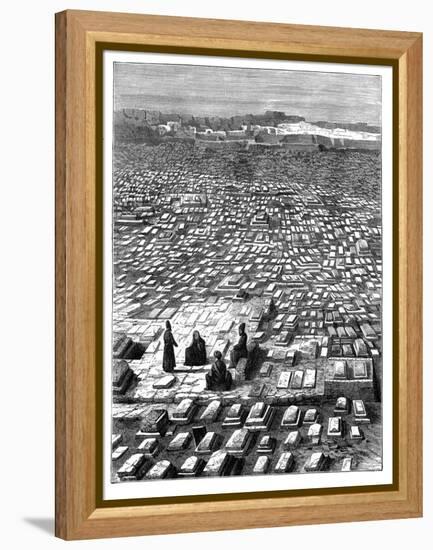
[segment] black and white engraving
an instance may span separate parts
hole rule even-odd
[[[176,64],[114,62],[112,253],[113,268],[112,319],[112,483],[169,479],[181,480],[214,476],[251,476],[380,471],[383,467],[382,401],[382,133],[381,76],[370,74]]]

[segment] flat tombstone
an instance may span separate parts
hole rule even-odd
[[[253,468],[253,474],[266,474],[269,468],[270,462],[270,460],[268,456],[259,456],[257,459],[255,464]]]
[[[367,365],[365,361],[356,361],[354,365],[353,370],[354,378],[359,379],[367,378]]]
[[[342,472],[348,472],[352,471],[353,459],[352,457],[345,457],[343,460],[342,466],[341,469]]]
[[[314,369],[306,369],[305,372],[304,378],[303,387],[307,389],[311,389],[315,387],[316,383],[316,370]]]
[[[112,460],[114,461],[119,459],[125,454],[128,449],[128,446],[118,446],[112,453]]]
[[[156,453],[158,449],[158,440],[155,438],[146,438],[145,437],[138,447],[138,451],[142,452],[145,456],[146,458],[150,458],[154,456]]]
[[[265,363],[264,363],[260,369],[259,374],[260,377],[269,377],[272,371],[273,366],[271,363],[267,362]]]
[[[301,389],[302,387],[303,379],[304,375],[304,371],[300,370],[296,370],[293,375],[292,377],[291,386],[292,389]]]
[[[295,427],[299,426],[301,413],[300,408],[294,405],[290,405],[286,410],[283,416],[281,423],[281,427]]]
[[[318,412],[316,408],[310,408],[305,412],[304,419],[304,424],[312,424],[316,422],[318,418]]]
[[[306,463],[304,467],[305,470],[311,472],[321,471],[323,468],[325,464],[326,459],[323,453],[321,452],[315,452],[310,456]]]
[[[199,475],[204,467],[204,460],[194,455],[187,458],[183,463],[180,468],[179,473],[178,471],[179,476],[189,477],[193,477]]]
[[[345,379],[347,378],[346,365],[346,361],[336,361],[334,364],[334,379]]]
[[[166,433],[169,422],[168,414],[165,409],[152,409],[146,416],[141,423],[141,427],[139,432],[137,432],[137,437],[158,436],[162,436]]]
[[[221,476],[225,474],[230,467],[231,462],[230,455],[226,452],[220,450],[213,453],[209,459],[203,471],[203,474],[209,476],[214,476],[218,475]]]
[[[280,375],[277,384],[277,388],[280,389],[287,389],[289,385],[291,374],[289,371],[283,371]]]
[[[248,397],[255,398],[259,398],[261,395],[265,387],[265,384],[261,383],[257,384],[254,384],[251,388],[248,394]]]
[[[118,471],[117,474],[121,479],[128,478],[136,478],[138,475],[141,469],[144,465],[146,460],[143,453],[135,453],[128,458]]]
[[[192,399],[188,398],[184,398],[178,405],[172,416],[172,421],[178,424],[187,424],[191,422],[193,418],[196,408]]]
[[[370,421],[370,420],[367,416],[367,414],[365,406],[363,401],[361,400],[354,400],[353,403],[353,411],[356,422],[367,423],[371,422]]]
[[[218,435],[214,432],[208,432],[203,438],[197,446],[195,452],[199,454],[208,454],[212,453],[216,445]]]
[[[146,475],[146,479],[164,479],[168,477],[172,477],[173,473],[174,473],[174,469],[170,461],[166,460],[161,460],[152,466]]]
[[[243,408],[242,404],[237,403],[232,405],[231,406],[226,415],[222,425],[224,427],[240,427],[245,417],[245,412]]]
[[[245,422],[245,427],[251,430],[269,430],[271,424],[273,419],[274,414],[274,410],[268,405],[266,405],[262,402],[258,402],[253,405],[247,418]]]
[[[345,397],[339,397],[336,402],[336,404],[334,408],[334,414],[347,414],[349,411],[349,403],[347,398]]]
[[[252,435],[250,431],[244,428],[235,430],[227,442],[224,448],[225,451],[231,454],[240,455],[244,455],[248,449],[251,441]]]
[[[296,430],[289,433],[283,443],[283,448],[288,449],[295,448],[300,444],[301,440],[301,435],[299,430]]]
[[[192,437],[190,432],[180,432],[171,440],[167,448],[167,451],[178,451],[185,450],[189,445],[191,441]]]
[[[294,462],[293,456],[291,452],[287,451],[281,454],[275,466],[274,471],[277,473],[285,473],[289,472],[293,468]]]
[[[113,451],[121,442],[122,440],[122,434],[112,434],[112,447]]]
[[[315,423],[309,427],[308,433],[307,435],[311,443],[316,445],[320,444],[321,436],[322,432],[322,428],[321,424]]]
[[[175,382],[177,380],[176,376],[172,375],[167,375],[157,380],[153,383],[153,388],[158,389],[167,389],[171,387]]]
[[[268,435],[264,435],[261,439],[257,448],[257,453],[269,453],[269,454],[273,453],[276,445],[276,439]]]
[[[209,403],[206,408],[203,412],[200,417],[200,421],[210,423],[215,421],[219,414],[221,410],[222,406],[221,401],[217,400],[214,400]]]
[[[361,440],[363,437],[363,435],[359,427],[354,425],[350,427],[350,438],[354,440]]]
[[[342,422],[341,417],[337,416],[333,417],[328,418],[328,426],[327,435],[330,437],[341,437],[342,435]]]

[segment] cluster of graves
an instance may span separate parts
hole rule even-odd
[[[131,438],[115,447],[113,461],[116,480],[129,478],[117,471],[129,460],[145,478],[182,474],[181,458],[196,475],[205,475],[208,462],[223,472],[255,472],[252,457],[259,459],[256,470],[273,471],[281,457],[281,470],[308,471],[306,449],[325,455],[311,460],[321,468],[341,468],[346,455],[334,460],[323,445],[362,449],[363,460],[356,459],[349,468],[380,467],[380,394],[382,350],[381,303],[382,265],[380,181],[381,161],[378,152],[332,151],[311,153],[272,149],[216,150],[175,142],[151,147],[143,145],[120,146],[115,152],[113,242],[114,265],[113,304],[113,328],[115,335],[113,395],[116,402],[147,404],[154,410],[166,410],[170,422],[165,433],[151,436],[154,453],[140,451],[138,441],[124,428]],[[241,369],[233,370],[234,387],[223,395],[205,389],[205,375],[210,370],[214,352],[219,351],[229,367],[230,351],[238,338],[237,327],[245,322],[249,345],[257,346],[259,357],[248,374]],[[245,418],[229,435],[223,417],[233,406],[254,408],[257,403],[270,408],[269,434],[252,429]],[[220,426],[213,433],[207,424],[203,441],[192,432],[199,420],[197,408],[220,401]],[[167,378],[162,371],[164,321],[169,320],[177,343],[175,371]],[[199,367],[184,366],[185,350],[197,329],[206,342],[207,364]],[[180,429],[174,409],[189,399],[194,405],[194,415],[185,425],[187,434],[177,439],[187,446],[177,451],[168,448]],[[354,411],[359,406],[376,410],[367,429],[373,432],[367,444]],[[299,407],[299,426],[288,433],[282,423],[285,408]],[[315,408],[322,421],[305,424],[306,407]],[[348,410],[341,416],[331,414],[337,400],[346,399]],[[245,454],[236,454],[228,443],[233,435],[233,443],[241,440]],[[297,448],[285,444],[281,434],[296,439]],[[209,447],[211,454],[199,452]]]

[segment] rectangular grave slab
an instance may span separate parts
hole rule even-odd
[[[208,432],[203,438],[197,446],[195,450],[196,454],[211,454],[215,449],[218,440],[218,436],[216,432]]]
[[[371,421],[370,420],[367,416],[365,405],[363,401],[364,400],[353,400],[352,406],[353,408],[354,419],[356,422],[363,423],[368,423]]]
[[[272,371],[273,366],[271,363],[267,362],[265,363],[264,363],[260,369],[259,374],[260,377],[269,377]]]
[[[257,447],[257,453],[262,454],[269,454],[273,453],[276,445],[276,439],[268,435],[264,435],[261,439],[258,446]]]
[[[112,453],[112,460],[114,461],[119,459],[125,454],[128,449],[128,446],[118,446]]]
[[[269,468],[270,464],[270,460],[268,456],[259,456],[257,459],[255,464],[253,468],[253,474],[266,474]]]
[[[344,414],[348,414],[349,410],[349,402],[347,398],[342,396],[337,399],[336,404],[334,408],[334,414],[338,414],[342,415]]]
[[[346,361],[335,361],[334,366],[334,374],[333,378],[336,379],[346,379],[347,377],[347,372]]]
[[[258,402],[253,405],[250,411],[245,422],[245,427],[253,431],[258,430],[269,430],[271,424],[273,419],[274,413],[274,409],[267,405],[262,402]]]
[[[154,456],[157,452],[158,448],[158,440],[155,438],[145,438],[143,440],[138,447],[138,451],[143,453],[144,454],[146,458],[150,458]]]
[[[166,389],[170,388],[174,384],[177,379],[176,376],[170,374],[163,377],[157,380],[153,383],[153,388],[158,389]]]
[[[296,370],[293,375],[292,377],[291,384],[291,388],[294,389],[301,389],[302,387],[303,379],[304,375],[304,371],[300,370]]]
[[[315,387],[316,383],[316,370],[314,369],[306,369],[305,372],[304,376],[303,387],[306,389],[311,389]]]
[[[122,434],[112,434],[112,449],[114,450],[122,441]]]
[[[226,452],[220,450],[214,452],[209,459],[203,471],[203,476],[221,476],[226,475],[230,468],[232,463],[231,456]]]
[[[173,477],[175,471],[173,466],[170,461],[166,460],[161,460],[154,464],[149,470],[146,474],[146,478],[151,480],[164,479],[168,478]]]
[[[301,435],[299,430],[296,430],[289,433],[283,442],[282,447],[286,450],[292,449],[298,447],[301,441]]]
[[[162,436],[166,433],[169,421],[167,410],[163,409],[152,409],[144,418],[141,424],[141,427],[136,437],[158,436]]]
[[[228,440],[224,448],[224,450],[230,454],[239,455],[243,456],[248,450],[251,442],[252,434],[248,429],[244,428],[235,430]]]
[[[319,445],[321,440],[322,429],[322,425],[317,423],[315,423],[310,426],[308,431],[307,436],[312,445]]]
[[[209,403],[206,408],[203,412],[200,417],[200,421],[208,423],[214,422],[217,418],[222,408],[221,400],[214,400]]]
[[[325,455],[321,452],[316,452],[311,454],[304,466],[305,471],[312,472],[320,471],[324,468],[326,461]]]
[[[245,410],[241,404],[236,403],[231,406],[226,415],[222,424],[222,428],[231,428],[240,427],[245,419],[246,414]]]
[[[365,361],[359,361],[354,364],[353,368],[353,372],[354,378],[359,379],[367,378],[367,372],[368,374],[367,365]]]
[[[291,372],[287,371],[283,371],[280,375],[277,384],[277,388],[280,389],[286,389],[288,388],[291,376]]]
[[[298,427],[300,422],[301,412],[300,408],[294,405],[290,405],[285,411],[281,422],[281,427]]]
[[[265,384],[261,383],[259,384],[254,384],[251,388],[248,394],[248,397],[253,398],[259,398],[261,395],[265,387]]]
[[[342,421],[341,417],[337,416],[333,417],[328,418],[328,424],[327,435],[330,437],[342,437],[343,424]]]
[[[293,467],[294,463],[294,459],[292,454],[290,451],[286,451],[281,454],[273,470],[277,473],[286,473],[290,471]]]
[[[135,453],[128,458],[118,471],[117,474],[119,478],[124,479],[126,478],[133,479],[133,478],[138,479],[141,473],[142,469],[144,469],[146,463],[146,459],[143,453]]]
[[[167,448],[167,451],[172,452],[181,451],[187,449],[191,441],[192,437],[190,432],[180,432],[171,440]]]
[[[354,440],[359,440],[363,439],[363,435],[359,427],[354,425],[350,427],[350,438]]]
[[[205,463],[203,459],[194,455],[187,458],[183,463],[178,471],[178,475],[182,477],[194,477],[198,475],[202,472]]]
[[[352,457],[345,457],[343,460],[342,466],[341,469],[342,472],[348,472],[352,471],[353,459]]]
[[[195,413],[196,407],[192,399],[188,398],[184,398],[178,405],[176,409],[173,413],[171,420],[177,424],[186,424],[190,423],[193,419]]]
[[[305,413],[303,423],[306,424],[312,424],[316,422],[318,418],[318,413],[317,409],[313,408],[309,408]]]

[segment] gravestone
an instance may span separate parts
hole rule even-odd
[[[343,460],[342,466],[341,469],[342,472],[348,472],[352,471],[353,459],[352,457],[345,457]]]
[[[300,422],[301,412],[299,407],[294,405],[290,405],[285,411],[281,422],[281,427],[298,427]]]
[[[250,411],[245,422],[245,426],[250,430],[269,430],[271,424],[274,416],[274,409],[262,402],[258,402],[253,405]]]
[[[275,438],[268,435],[264,435],[261,439],[257,448],[257,453],[262,454],[272,454],[274,451],[276,445],[276,441]]]
[[[194,439],[195,445],[197,446],[207,433],[207,430],[205,426],[194,426],[196,427],[192,427],[192,431]]]
[[[166,451],[173,452],[179,451],[187,449],[191,441],[192,437],[190,432],[180,432],[171,440]]]
[[[250,446],[252,438],[251,432],[248,429],[244,428],[235,430],[228,440],[225,445],[224,450],[230,454],[239,455],[243,456],[248,450]]]
[[[112,447],[113,451],[121,442],[122,440],[122,434],[112,434]]]
[[[168,414],[166,410],[157,408],[150,411],[142,421],[140,430],[136,435],[137,438],[152,436],[156,437],[165,435],[169,422]]]
[[[330,437],[342,437],[343,431],[343,425],[342,420],[340,416],[336,416],[334,417],[330,417],[328,420],[328,424],[327,435]]]
[[[321,424],[315,423],[310,426],[308,431],[307,436],[311,444],[315,445],[319,445],[321,440],[322,428]]]
[[[354,418],[355,422],[369,423],[371,421],[370,420],[367,416],[365,405],[363,401],[364,400],[353,400],[352,406],[353,408]]]
[[[232,462],[230,455],[226,452],[220,450],[214,452],[209,459],[203,471],[203,476],[222,476],[226,474],[231,468]]]
[[[206,434],[196,447],[195,452],[198,454],[209,454],[213,452],[216,446],[218,440],[218,436],[216,432],[207,432]]]
[[[146,478],[154,480],[160,479],[164,479],[169,478],[174,476],[175,470],[173,466],[170,461],[166,460],[161,460],[153,465],[150,469],[146,474]]]
[[[178,471],[178,475],[182,477],[194,477],[201,474],[204,467],[204,460],[194,455],[187,458],[183,463]]]
[[[313,472],[320,471],[324,468],[326,461],[325,455],[321,452],[316,452],[311,454],[304,466],[305,471],[309,472]]]
[[[302,387],[303,379],[304,375],[304,371],[300,370],[296,370],[293,375],[291,381],[291,388],[294,389],[301,389]]]
[[[312,389],[315,387],[316,383],[316,370],[314,369],[306,369],[305,372],[304,376],[303,387],[306,389]]]
[[[272,371],[273,366],[272,363],[266,362],[262,365],[262,366],[259,371],[259,377],[265,378],[263,377],[269,377]]]
[[[242,424],[245,417],[245,410],[241,404],[237,403],[232,405],[228,411],[222,424],[222,428],[240,427]]]
[[[253,468],[253,474],[266,474],[269,468],[270,464],[270,460],[268,456],[259,456],[257,459],[255,464]]]
[[[349,410],[349,402],[347,398],[342,396],[337,398],[336,404],[334,408],[334,414],[340,414],[338,415],[348,414]]]
[[[143,453],[135,453],[129,457],[117,472],[118,477],[123,480],[140,479],[142,472],[145,468],[146,464],[146,459]]]
[[[177,406],[176,410],[173,412],[171,420],[177,424],[187,424],[191,422],[195,413],[196,407],[192,399],[188,398],[184,398]]]
[[[217,418],[222,408],[221,400],[214,400],[209,403],[206,408],[203,412],[200,417],[200,421],[208,423],[214,422]]]
[[[128,449],[128,446],[118,446],[112,453],[112,460],[114,461],[120,459],[125,453]]]
[[[285,439],[282,445],[283,449],[287,450],[295,448],[300,444],[302,438],[299,430],[295,430],[295,431],[290,432]]]
[[[359,426],[352,425],[350,428],[350,438],[354,440],[359,440],[363,439],[363,435],[361,430],[360,430]]]
[[[277,473],[286,473],[292,470],[292,469],[294,465],[294,461],[293,454],[289,451],[284,451],[280,456],[273,470]]]
[[[153,383],[153,388],[156,389],[167,389],[171,387],[175,382],[177,380],[176,376],[172,375],[167,375],[157,380]]]
[[[311,424],[316,423],[316,422],[318,418],[318,412],[316,408],[309,408],[305,413],[303,423],[306,424]]]
[[[138,447],[138,451],[143,453],[146,458],[151,458],[157,453],[158,449],[158,442],[157,438],[152,437],[154,438],[147,438],[143,439],[143,440]]]
[[[277,384],[277,388],[280,389],[286,389],[288,388],[291,376],[291,372],[289,371],[283,371],[280,375]]]

